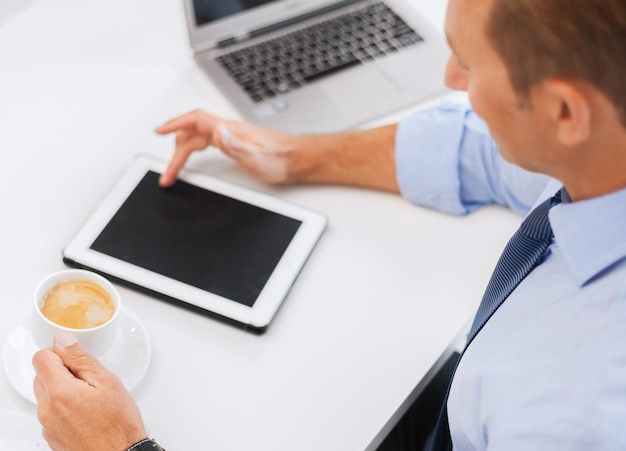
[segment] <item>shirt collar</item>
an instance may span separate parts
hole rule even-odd
[[[626,188],[606,195],[583,201],[569,202],[566,195],[563,202],[553,207],[548,214],[555,237],[555,241],[563,255],[566,263],[580,287],[606,268],[626,257]]]

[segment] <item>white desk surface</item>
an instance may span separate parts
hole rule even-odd
[[[257,183],[243,176],[232,162],[212,151],[195,155],[189,166],[290,200],[326,214],[330,224],[267,333],[257,336],[120,286],[125,306],[141,318],[150,335],[153,354],[148,374],[133,392],[151,432],[170,450],[208,449],[215,450],[363,450],[474,311],[498,255],[520,218],[499,208],[487,208],[467,218],[451,217],[410,205],[398,196],[348,187],[300,185],[276,188]],[[236,113],[194,65],[186,40],[181,1],[149,0],[126,1],[36,0],[0,21],[0,145],[3,157],[0,185],[2,208],[0,243],[0,339],[29,314],[35,285],[47,274],[63,268],[61,250],[138,152],[147,152],[167,160],[173,149],[173,139],[154,135],[153,129],[167,119],[197,107],[228,116]],[[0,409],[35,415],[35,407],[11,389],[5,374],[0,371]],[[413,0],[416,6],[441,27],[445,0]]]

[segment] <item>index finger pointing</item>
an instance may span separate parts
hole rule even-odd
[[[167,121],[165,124],[164,124],[156,128],[156,132],[160,134],[166,134],[171,133],[180,129],[189,128],[195,127],[195,121],[190,113],[189,113]]]
[[[156,129],[155,131],[160,134],[168,134],[183,129],[196,128],[201,119],[209,119],[213,117],[199,110],[195,110],[174,118],[168,121],[164,124]]]

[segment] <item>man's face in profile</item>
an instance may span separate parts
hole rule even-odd
[[[540,127],[547,122],[537,109],[533,108],[532,94],[529,102],[522,102],[512,87],[508,70],[499,54],[494,49],[487,36],[487,26],[493,4],[499,0],[450,0],[446,17],[446,35],[452,51],[446,70],[446,85],[451,89],[467,91],[473,110],[486,121],[492,135],[499,145],[499,151],[506,160],[532,171],[542,172],[546,155],[547,142]]]

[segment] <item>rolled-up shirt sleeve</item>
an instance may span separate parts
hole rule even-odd
[[[508,207],[522,214],[526,214],[549,181],[547,176],[526,171],[502,159],[485,123],[467,105],[443,103],[436,107],[413,114],[399,123],[396,135],[396,159],[397,179],[402,196],[412,203],[456,215],[465,215],[485,205],[494,203]]]

